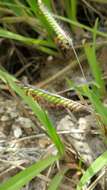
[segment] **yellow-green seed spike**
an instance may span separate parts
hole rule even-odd
[[[82,105],[82,104],[72,100],[66,98],[55,94],[49,92],[41,89],[30,86],[31,85],[25,86],[21,85],[21,86],[25,91],[26,95],[33,97],[35,100],[37,96],[39,98],[45,102],[45,101],[56,106],[62,106],[62,107],[70,109],[72,111],[82,111],[82,110],[90,112],[86,106]]]

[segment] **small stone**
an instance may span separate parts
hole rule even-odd
[[[20,138],[22,135],[22,131],[20,127],[13,124],[12,126],[13,130],[14,137],[16,138]]]
[[[5,110],[4,107],[0,107],[0,114],[3,114]]]
[[[47,61],[52,61],[53,60],[53,56],[48,56]]]
[[[10,120],[9,116],[5,115],[4,114],[1,118],[1,121],[6,121]]]
[[[78,123],[78,127],[82,132],[83,130],[85,134],[88,130],[88,133],[90,129],[89,124],[84,116],[84,119],[82,116],[80,119],[79,117]]]
[[[17,118],[18,117],[18,113],[16,112],[11,112],[10,115],[11,119]]]
[[[19,126],[20,125],[24,128],[30,128],[34,126],[32,125],[34,125],[30,119],[24,117],[20,117],[15,120],[18,124],[19,122]]]

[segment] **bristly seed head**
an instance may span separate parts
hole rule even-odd
[[[64,30],[63,29],[53,16],[51,13],[43,3],[42,0],[38,0],[38,2],[39,8],[42,13],[47,21],[50,25],[56,34],[58,39],[63,43],[63,47],[64,45],[66,49],[66,46],[68,50],[68,46],[70,48],[72,48],[73,44],[72,42],[72,38],[68,35],[66,31]]]

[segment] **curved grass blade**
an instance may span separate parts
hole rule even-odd
[[[0,28],[0,37],[2,37],[15,40],[18,41],[19,41],[28,45],[35,45],[37,49],[41,49],[39,50],[46,52],[44,53],[48,53],[51,54],[56,55],[55,51],[54,51],[47,47],[55,47],[54,44],[53,44],[50,42],[46,40],[43,40],[31,38],[23,36],[19,34],[14,33],[4,29]]]
[[[92,47],[87,44],[84,45],[85,53],[87,57],[87,59],[91,69],[91,71],[96,83],[99,85],[99,88],[96,89],[96,93],[98,91],[101,96],[106,94],[104,81],[103,79],[103,75],[101,71],[101,70],[100,66],[101,67],[97,60],[96,55],[96,34],[98,22],[98,19],[96,19],[94,30],[93,37],[93,43]]]
[[[106,165],[107,165],[107,151],[105,152],[99,157],[95,160],[87,170],[80,180],[79,184],[77,185],[77,189],[75,190],[82,190],[85,184],[99,171]]]
[[[22,186],[26,184],[32,179],[35,177],[42,171],[52,164],[56,161],[57,161],[59,157],[57,156],[48,156],[48,158],[43,159],[27,168],[14,176],[14,177],[11,178],[7,181],[1,185],[0,186],[0,190],[19,190]]]
[[[8,38],[11,39],[23,42],[27,44],[34,45],[43,45],[47,46],[50,44],[46,42],[48,41],[43,40],[35,39],[23,36],[19,34],[14,33],[10,31],[0,28],[0,37]]]

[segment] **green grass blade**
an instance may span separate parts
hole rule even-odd
[[[99,85],[98,92],[99,90],[100,95],[104,95],[105,93],[105,87],[104,80],[101,78],[103,78],[102,75],[101,70],[100,66],[101,67],[96,58],[96,37],[97,31],[98,19],[96,19],[95,26],[93,32],[94,30],[93,35],[93,43],[92,47],[90,46],[88,45],[90,44],[85,44],[84,47],[85,53],[87,57],[89,65],[90,65],[91,71],[96,83]]]
[[[24,4],[23,4],[17,0],[16,1],[18,2],[16,2],[13,0],[8,0],[10,1],[6,0],[4,1],[0,1],[0,4],[5,6],[12,10],[14,14],[14,15],[18,16],[25,15],[25,9],[23,8],[25,8]]]
[[[77,14],[77,6],[78,0],[72,1],[73,0],[69,0],[64,2],[65,4],[67,15],[70,20],[78,21],[77,20],[77,16],[76,18]]]
[[[77,16],[76,18],[77,14],[77,1],[79,0],[76,0],[74,1],[70,0],[71,4],[71,20],[77,21]]]
[[[85,25],[75,21],[69,19],[62,16],[56,15],[54,15],[54,17],[65,22],[72,24],[72,25],[86,30],[92,33],[94,33],[94,29]],[[97,35],[107,38],[107,33],[103,32],[97,30],[96,33]]]
[[[15,92],[23,99],[25,103],[27,103],[37,117],[41,123],[42,123],[51,139],[54,143],[59,152],[60,155],[63,155],[64,153],[64,146],[56,132],[56,130],[54,126],[53,125],[53,124],[48,116],[48,114],[41,108],[37,102],[33,102],[35,101],[30,97],[26,96],[24,91],[18,86],[17,86],[13,80],[14,79],[10,77],[12,76],[10,75],[5,72],[1,70],[0,71],[0,77],[3,81],[3,78]]]
[[[104,82],[102,78],[102,75],[99,63],[98,62],[96,59],[95,51],[94,53],[92,46],[91,48],[89,44],[85,44],[84,47],[85,53],[87,57],[89,65],[90,65],[91,71],[96,83],[100,86],[99,87],[98,90],[101,95],[104,95],[105,93],[105,87]]]
[[[77,21],[77,2],[78,0],[73,1],[71,0],[63,2],[65,3],[65,4],[67,15],[70,20]],[[71,27],[75,33],[76,27],[72,25],[71,25]]]
[[[48,45],[50,44],[46,42],[48,41],[43,40],[35,39],[27,37],[25,37],[19,34],[14,33],[4,29],[0,28],[0,37],[2,37],[12,39],[23,42],[24,43],[26,43],[30,45]]]
[[[92,57],[94,57],[93,70],[94,75],[96,80],[96,84],[97,82],[100,87],[101,89],[101,94],[104,95],[106,93],[105,86],[103,78],[103,75],[101,71],[101,67],[98,62],[96,56],[96,38],[97,34],[98,22],[98,17],[95,22],[94,30],[92,31],[94,31],[93,34],[93,43],[92,48],[94,56]],[[96,73],[95,71],[96,69]]]
[[[84,174],[80,180],[79,184],[77,185],[77,189],[75,190],[82,190],[85,184],[99,171],[106,165],[107,165],[107,151],[105,152],[99,157],[94,161]]]
[[[54,44],[46,40],[43,40],[31,38],[23,36],[19,34],[14,33],[4,29],[0,28],[0,37],[2,37],[6,38],[11,39],[22,42],[23,43],[29,45],[35,45],[36,48],[39,49],[44,52],[50,54],[56,55],[55,51],[54,51],[49,48],[48,47],[48,46],[51,47],[55,47]],[[45,47],[46,45],[47,47]]]
[[[22,186],[26,184],[36,176],[42,171],[52,164],[56,161],[57,161],[59,157],[57,156],[48,156],[48,158],[43,159],[22,171],[13,177],[11,178],[1,185],[0,186],[0,190],[19,190]]]
[[[95,25],[93,29],[94,29],[93,32],[94,30],[93,35],[93,50],[95,53],[96,49],[96,38],[97,34],[96,31],[97,33],[98,23],[98,17],[95,22]]]
[[[34,14],[37,15],[38,8],[37,3],[37,1],[33,0],[27,0],[27,2]]]
[[[59,171],[52,180],[49,185],[48,190],[58,190],[58,188],[63,178],[65,173],[66,173],[67,169],[62,170],[64,171]]]
[[[56,130],[53,125],[46,112],[42,110],[40,106],[29,97],[25,97],[25,96],[26,95],[22,94],[22,90],[14,84],[11,81],[11,86],[23,99],[29,106],[33,111],[37,117],[44,126],[47,132],[51,139],[54,143],[60,154],[63,155],[64,151],[64,149],[63,144],[62,144],[60,139],[56,132]],[[10,85],[10,80],[9,83]]]
[[[25,4],[19,4],[21,5],[14,3],[10,2],[12,1],[6,2],[7,1],[3,2],[0,1],[0,7],[3,7],[7,9],[11,10],[11,11],[16,17],[19,16],[24,16],[25,14],[26,13],[32,15],[31,12],[30,8],[24,5]],[[23,15],[22,10],[24,10],[24,14]]]
[[[96,111],[100,116],[101,121],[106,125],[107,125],[107,107],[104,106],[100,100],[100,97],[99,96],[95,94],[95,92],[89,89],[88,86],[83,85],[85,86],[81,87],[83,88],[84,93],[89,99],[94,107]]]

